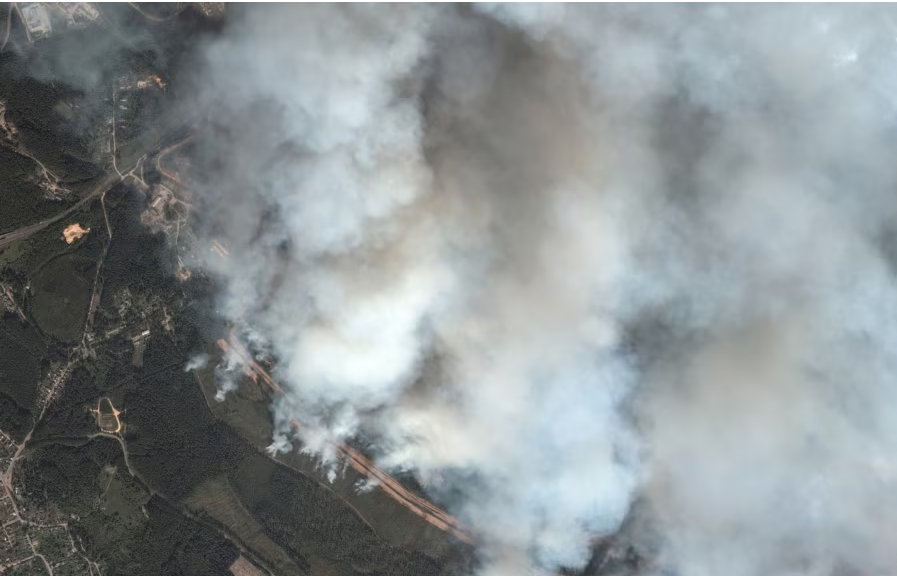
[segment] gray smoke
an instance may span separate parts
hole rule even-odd
[[[225,241],[231,256],[202,262],[224,280],[222,311],[268,341],[289,396],[275,406],[277,448],[285,448],[293,416],[306,423],[300,443],[327,461],[329,441],[363,437],[374,443],[381,466],[411,471],[436,494],[458,494],[450,509],[477,528],[488,574],[517,575],[528,562],[546,569],[584,566],[593,539],[615,533],[639,499],[659,537],[659,556],[652,568],[687,575],[829,574],[846,566],[871,574],[890,565],[897,511],[889,504],[897,476],[897,290],[890,256],[895,235],[897,23],[893,8],[856,6],[637,6],[487,5],[470,8],[412,5],[304,6],[255,6],[233,15],[229,30],[205,50],[201,104],[218,128],[203,149],[219,165],[207,177],[205,237]]]
[[[209,355],[205,353],[199,353],[189,358],[187,362],[184,367],[184,371],[187,372],[204,369],[207,366],[210,359]]]

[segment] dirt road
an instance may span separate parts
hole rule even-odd
[[[106,176],[98,185],[79,201],[67,209],[52,217],[17,229],[0,235],[0,247],[26,238],[63,219],[80,208],[96,196],[101,195],[129,176],[134,168],[135,169],[145,154],[139,154],[134,160],[123,172],[116,171]],[[180,126],[171,131],[177,131]],[[163,142],[165,137],[160,138]]]
[[[460,521],[423,498],[409,491],[393,476],[378,468],[366,457],[357,450],[344,444],[335,444],[338,453],[359,473],[377,482],[379,487],[397,502],[440,529],[471,545],[475,545],[475,537],[472,529]],[[219,340],[219,346],[225,350],[232,349],[247,367],[262,379],[271,390],[278,394],[284,395],[284,390],[270,375],[267,371],[258,364],[236,335],[236,331],[232,329],[228,340]],[[302,428],[302,423],[293,418],[292,423],[296,428]]]
[[[116,173],[111,176],[108,176],[90,192],[80,200],[69,208],[50,218],[20,228],[0,235],[0,247],[28,237],[54,223],[59,221],[80,208],[96,196],[104,192],[116,184],[121,180]]]

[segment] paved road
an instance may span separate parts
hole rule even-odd
[[[129,163],[120,172],[126,176],[121,176],[114,172],[108,175],[92,190],[78,202],[62,212],[50,218],[17,229],[0,235],[0,248],[11,243],[28,237],[52,224],[61,220],[81,207],[95,197],[105,192],[124,179],[127,175],[137,164],[140,158],[151,152],[155,153],[163,142],[172,134],[177,134],[184,128],[185,124],[181,123],[168,130],[166,134],[156,139],[151,146],[147,146],[147,150],[140,152],[136,151],[129,154]],[[171,124],[170,120],[164,124]]]
[[[427,500],[409,491],[391,475],[378,468],[366,457],[350,446],[342,444],[334,444],[337,450],[357,472],[377,482],[379,487],[394,500],[431,524],[470,545],[476,545],[476,537],[472,529],[453,516],[440,509]],[[224,351],[231,350],[235,351],[242,361],[252,372],[260,377],[274,392],[283,395],[284,390],[254,359],[248,350],[237,337],[236,330],[232,329],[228,340],[219,340],[218,346]],[[299,429],[302,425],[297,419],[291,419],[292,424]]]
[[[93,198],[122,180],[116,173],[111,176],[108,176],[94,189],[75,204],[64,211],[50,218],[20,228],[0,235],[0,247],[25,238],[64,218],[78,209]]]

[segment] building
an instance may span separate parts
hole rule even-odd
[[[49,36],[52,32],[51,24],[48,12],[43,4],[33,3],[29,3],[20,5],[20,14],[25,24],[27,33],[29,40],[34,41]]]

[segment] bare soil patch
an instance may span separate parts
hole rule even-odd
[[[84,228],[78,223],[73,223],[65,228],[63,231],[64,238],[67,244],[72,244],[75,240],[79,239],[86,234],[90,232],[90,227]]]

